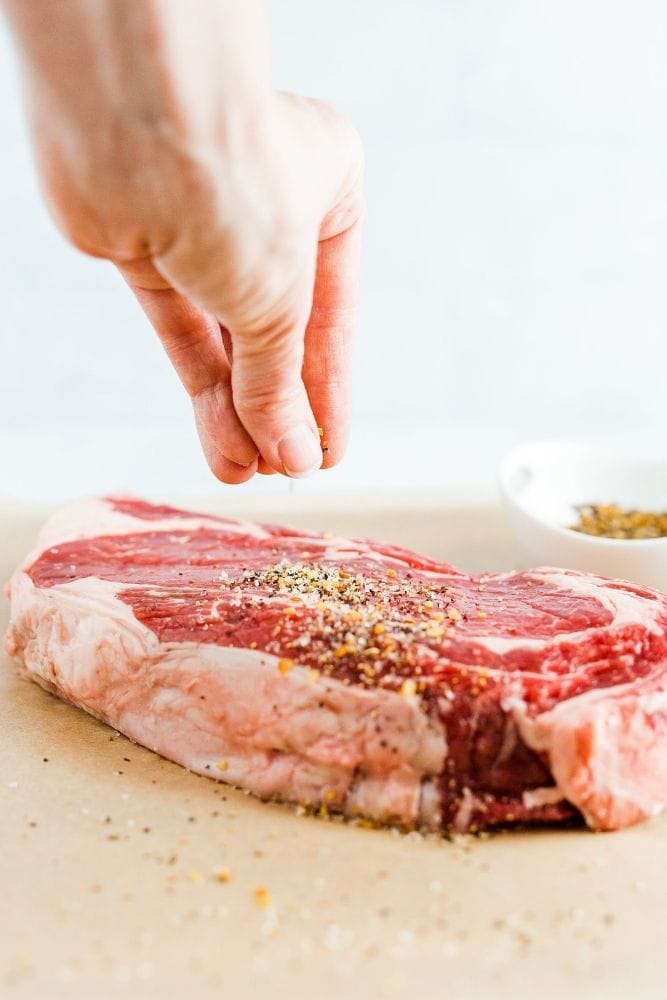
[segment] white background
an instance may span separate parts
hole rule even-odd
[[[508,444],[539,436],[598,439],[659,452],[667,423],[665,372],[667,365],[667,7],[658,0],[559,0],[273,0],[271,6],[276,85],[336,101],[350,114],[366,145],[368,202],[356,371],[355,435],[349,457],[339,469],[297,486],[299,491],[416,485],[478,485],[492,482],[497,458]],[[188,403],[140,312],[109,264],[83,258],[57,235],[39,199],[29,155],[9,41],[0,33],[0,450],[0,493],[40,500],[118,488],[157,495],[226,490],[209,476],[199,452]],[[249,489],[288,490],[275,476]]]

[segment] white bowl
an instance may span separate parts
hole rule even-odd
[[[513,448],[502,460],[499,471],[500,487],[512,529],[518,544],[532,565],[546,565],[577,569],[647,585],[667,592],[667,538],[639,540],[606,539],[573,531],[567,526],[578,521],[577,505],[593,503],[617,503],[622,507],[656,511],[667,510],[667,461],[628,457],[609,450],[563,442],[538,442]]]

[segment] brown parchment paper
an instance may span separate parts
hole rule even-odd
[[[296,815],[292,808],[264,804],[219,783],[196,776],[138,746],[16,676],[8,657],[0,656],[0,997],[13,998],[273,998],[597,998],[664,997],[667,993],[667,819],[660,818],[616,835],[582,831],[515,833],[447,842]],[[231,490],[226,503],[200,502],[198,507],[330,530],[369,535],[412,546],[470,569],[511,568],[514,556],[501,513],[493,500],[442,495],[283,502],[247,501]],[[39,523],[48,511],[0,503],[0,577],[4,581],[32,543]],[[0,627],[4,632],[8,608],[1,602]],[[218,879],[219,868],[228,868],[229,881]]]

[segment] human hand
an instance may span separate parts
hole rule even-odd
[[[214,474],[227,483],[243,483],[257,471],[300,475],[335,464],[343,454],[349,430],[350,355],[354,318],[362,197],[362,154],[358,136],[344,118],[328,105],[271,90],[265,13],[259,0],[200,0],[196,5],[164,0],[3,0],[19,43],[38,171],[50,207],[67,237],[84,252],[111,260],[122,272],[158,334],[192,401],[203,450]]]

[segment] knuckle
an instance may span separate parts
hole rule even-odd
[[[222,382],[219,376],[205,368],[201,369],[196,368],[188,370],[186,374],[181,376],[183,384],[191,399],[198,424],[213,429],[215,433],[218,428],[228,426],[235,418],[231,389],[227,382]]]
[[[250,413],[267,418],[274,417],[291,410],[300,402],[301,394],[297,387],[258,382],[254,384],[243,384],[235,394],[236,407],[246,413]]]
[[[233,340],[238,344],[237,358],[242,359],[256,359],[261,356],[274,358],[273,364],[292,367],[295,351],[294,339],[298,333],[299,342],[307,324],[304,310],[294,303],[277,302],[274,300],[266,304],[258,302],[246,312]]]

